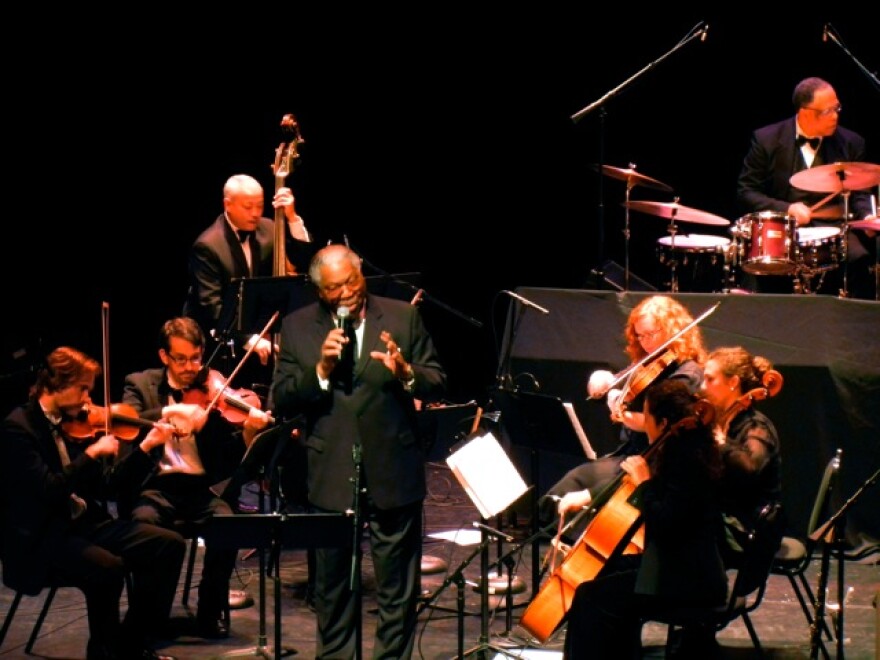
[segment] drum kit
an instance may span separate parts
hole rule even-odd
[[[734,285],[736,271],[757,275],[791,275],[794,279],[796,293],[811,293],[813,279],[846,264],[848,228],[880,231],[880,220],[876,219],[848,222],[850,193],[880,185],[880,165],[856,162],[838,162],[804,170],[793,175],[789,181],[794,187],[810,192],[828,194],[812,208],[812,218],[843,222],[841,226],[817,227],[798,227],[795,218],[780,212],[764,211],[747,214],[732,223],[723,217],[680,204],[677,197],[673,202],[630,201],[630,190],[637,185],[670,192],[673,188],[660,181],[637,172],[634,165],[624,168],[602,165],[602,174],[626,182],[625,217],[626,258],[628,271],[629,211],[633,210],[669,220],[668,236],[658,239],[658,260],[670,271],[669,290],[678,293],[681,276],[683,290],[709,292],[726,292]],[[707,234],[678,234],[678,222],[712,226],[730,226],[731,239]],[[839,196],[844,203],[828,205]]]

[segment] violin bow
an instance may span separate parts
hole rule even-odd
[[[651,353],[647,355],[640,360],[623,371],[608,387],[609,390],[634,373],[638,368],[662,354],[667,348],[684,334],[717,310],[722,301],[718,301],[687,325],[676,333]]]
[[[215,406],[229,384],[241,369],[247,359],[253,352],[258,342],[254,341],[251,346],[246,352],[235,368],[228,377],[205,409],[206,412],[210,412]],[[278,318],[280,313],[276,311],[259,334],[259,339],[263,339]]]

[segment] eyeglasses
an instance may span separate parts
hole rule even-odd
[[[840,114],[842,110],[842,104],[836,104],[838,105],[825,109],[821,109],[806,107],[803,109],[813,110],[820,117],[825,117],[829,116],[833,113]]]
[[[652,340],[657,337],[661,334],[661,330],[657,330],[640,334],[636,332],[635,336],[638,341],[648,340],[648,341]]]
[[[201,365],[203,358],[201,355],[189,357],[178,355],[168,354],[168,357],[173,364],[178,367],[182,367],[189,363],[195,366]]]

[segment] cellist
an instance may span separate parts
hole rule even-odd
[[[549,524],[557,513],[557,502],[563,509],[569,505],[584,506],[590,502],[594,493],[617,476],[621,461],[628,456],[643,453],[647,446],[642,408],[645,389],[655,383],[670,379],[683,381],[691,392],[698,392],[703,375],[702,367],[706,354],[700,328],[695,325],[672,342],[658,359],[663,363],[649,362],[630,376],[637,380],[650,380],[636,393],[626,389],[626,378],[620,386],[609,390],[609,385],[615,381],[614,375],[607,371],[595,371],[588,380],[588,394],[595,399],[607,395],[612,418],[621,423],[619,447],[608,455],[575,467],[550,489],[541,501],[541,520]],[[680,302],[666,295],[655,295],[644,298],[631,310],[624,328],[626,343],[625,351],[633,364],[639,363],[660,348],[694,321],[692,315]],[[637,377],[653,375],[651,379]],[[648,369],[657,372],[648,375]]]
[[[695,423],[696,399],[683,381],[668,379],[647,389],[644,408],[644,427],[650,444],[662,438],[662,443],[647,462],[643,455],[628,456],[619,464],[627,478],[640,485],[646,549],[642,554],[614,555],[597,578],[585,581],[577,587],[568,615],[564,657],[569,659],[590,658],[600,659],[640,658],[642,617],[648,612],[667,607],[716,607],[726,602],[727,578],[718,547],[723,531],[717,488],[722,469],[719,445],[714,440],[710,424]]]
[[[726,542],[724,546],[725,562],[730,566],[736,566],[739,552],[748,530],[753,528],[758,513],[764,505],[781,501],[782,490],[780,442],[775,425],[767,416],[752,405],[752,401],[776,394],[764,382],[770,376],[776,376],[777,384],[781,388],[781,379],[768,359],[750,353],[741,346],[715,348],[708,356],[701,391],[716,410],[715,437],[721,448],[725,469],[722,484],[722,504],[725,516]]]

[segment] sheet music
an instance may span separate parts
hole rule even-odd
[[[475,437],[445,460],[477,508],[484,519],[497,515],[525,493],[528,488],[509,458],[490,431],[483,435]]]
[[[580,422],[572,403],[565,401],[563,405],[570,420],[573,428],[583,448],[586,457],[591,460],[596,460],[597,456]]]

